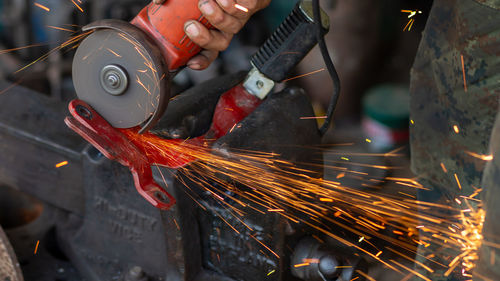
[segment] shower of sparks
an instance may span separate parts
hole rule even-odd
[[[239,4],[235,4],[234,6],[236,6],[234,7],[246,13],[250,12],[249,11],[249,9]]]
[[[34,2],[34,4],[35,6],[44,10],[48,12],[50,12],[50,9],[47,7],[43,5],[36,2]]]
[[[34,254],[36,255],[38,248],[39,244],[39,240],[38,240],[35,247]]]
[[[422,11],[418,10],[401,10],[402,13],[408,13],[408,19],[410,19],[406,25],[403,30],[404,32],[408,27],[408,31],[410,31],[412,26],[416,19],[412,18],[418,14],[422,14]]]
[[[290,78],[284,80],[281,82],[286,82],[294,80],[300,78],[312,75],[320,72],[325,71],[325,68],[321,68],[321,69],[304,74],[300,75]]]
[[[68,161],[65,161],[61,162],[55,165],[56,168],[60,168],[69,164],[69,163]]]
[[[463,276],[471,273],[479,245],[484,213],[478,210],[475,197],[480,191],[476,190],[474,194],[460,197],[460,209],[448,205],[420,201],[408,193],[393,195],[358,190],[334,181],[309,176],[314,172],[281,159],[276,154],[243,150],[236,150],[222,156],[207,146],[198,146],[186,142],[174,144],[161,139],[124,131],[128,137],[161,149],[150,153],[165,153],[180,152],[196,160],[187,167],[178,169],[179,175],[197,184],[193,185],[181,180],[187,194],[204,209],[214,209],[201,200],[201,194],[210,194],[214,203],[231,213],[239,222],[233,223],[217,214],[230,228],[239,233],[245,229],[252,230],[245,222],[246,210],[256,211],[262,214],[272,214],[281,216],[292,224],[301,224],[317,231],[323,235],[346,245],[397,272],[417,273],[390,257],[384,249],[405,259],[412,258],[404,253],[415,249],[417,245],[422,245],[428,261],[450,273],[460,266]],[[390,177],[385,177],[384,182],[390,181],[399,185],[402,190],[428,189],[414,179]],[[335,166],[325,160],[325,169],[356,175],[368,181],[372,179],[369,174],[361,174],[348,168]],[[437,262],[432,255],[437,253],[430,245],[435,245],[452,253],[452,258],[445,264]],[[356,235],[350,240],[340,236],[326,226],[328,224]],[[250,235],[263,249],[280,258],[275,252],[262,241]],[[365,164],[373,168],[393,170],[395,167],[390,167]],[[413,261],[426,271],[433,272],[431,268],[422,263]],[[310,265],[310,260],[293,266],[298,267]],[[353,166],[358,164],[349,162]]]
[[[467,88],[466,75],[464,61],[463,55],[461,55],[461,61],[463,76],[464,87],[464,91],[467,92]]]

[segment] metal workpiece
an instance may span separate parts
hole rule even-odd
[[[257,68],[253,67],[251,71],[248,74],[245,80],[243,85],[247,91],[253,95],[258,97],[258,98],[262,99],[266,98],[269,93],[271,92],[275,85],[274,81],[268,78],[260,72]]]

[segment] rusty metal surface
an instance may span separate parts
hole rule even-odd
[[[0,226],[0,280],[5,281],[23,281],[22,272],[21,274],[20,266],[18,262],[15,254],[9,242],[9,241],[2,228]]]

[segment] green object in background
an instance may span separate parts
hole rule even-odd
[[[409,106],[410,100],[408,87],[388,84],[376,87],[369,91],[363,99],[363,115],[362,126],[365,133],[369,137],[372,150],[382,152],[386,152],[399,146],[407,144],[409,139]]]
[[[408,87],[400,85],[383,85],[372,89],[367,93],[363,99],[363,111],[365,116],[374,120],[392,129],[403,129],[408,128],[409,120],[409,104],[410,100]]]
[[[295,6],[298,0],[273,0],[267,8],[263,10],[265,17],[268,22],[270,30],[275,30],[282,22],[286,18],[290,12]]]

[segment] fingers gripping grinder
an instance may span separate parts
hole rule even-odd
[[[154,181],[150,166],[154,164],[174,168],[181,167],[194,160],[177,151],[167,152],[129,137],[131,133],[151,134],[147,131],[157,123],[165,111],[170,98],[169,84],[174,75],[201,49],[186,36],[183,28],[186,21],[196,19],[208,28],[212,28],[197,7],[198,0],[168,0],[159,5],[151,3],[142,10],[130,23],[116,20],[101,20],[84,27],[82,31],[90,33],[78,47],[73,63],[73,79],[78,98],[68,105],[72,116],[65,119],[66,124],[97,148],[107,157],[129,167],[134,179],[134,183],[139,193],[152,204],[161,209],[169,209],[175,202],[174,198]],[[311,0],[302,0],[274,33],[251,59],[253,67],[245,80],[222,95],[216,108],[210,130],[203,136],[187,141],[192,145],[209,146],[210,142],[226,134],[239,122],[252,112],[273,88],[275,83],[284,80],[292,69],[298,64],[317,43],[318,25],[324,35],[328,30],[329,19],[323,11],[320,24],[315,23]],[[185,141],[172,139],[172,143]]]

